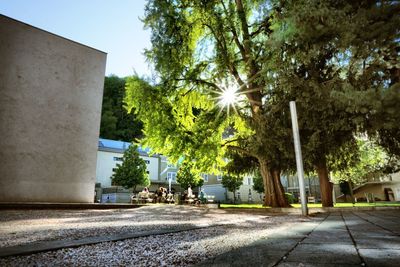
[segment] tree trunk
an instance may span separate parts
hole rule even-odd
[[[265,206],[278,207],[290,207],[285,197],[284,190],[280,180],[280,170],[269,170],[267,160],[259,160],[260,166],[260,171],[263,179],[265,195],[264,204]]]
[[[353,192],[353,187],[350,180],[349,182],[348,180],[348,184],[350,193],[351,200],[353,205],[355,204],[355,200]]]
[[[235,189],[233,192],[233,204],[236,204],[236,200]]]
[[[332,191],[333,189],[332,183],[329,180],[328,171],[325,159],[322,159],[314,165],[317,172],[319,178],[321,195],[322,205],[324,207],[333,207]]]

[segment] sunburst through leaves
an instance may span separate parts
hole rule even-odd
[[[225,107],[227,110],[227,114],[229,117],[229,113],[230,109],[233,109],[237,114],[236,106],[239,101],[240,96],[238,88],[237,88],[233,86],[228,86],[224,88],[221,88],[221,91],[216,93],[220,95],[216,98],[220,107],[220,113]]]

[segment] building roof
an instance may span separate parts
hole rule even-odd
[[[121,141],[113,140],[101,138],[99,138],[98,147],[99,150],[104,151],[122,153],[127,149],[128,149],[131,144],[132,143]],[[144,148],[140,146],[139,145],[137,150],[141,156],[142,155],[148,156],[150,152],[150,148]]]

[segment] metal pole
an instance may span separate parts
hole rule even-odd
[[[294,144],[296,159],[297,170],[299,182],[302,213],[303,216],[307,216],[308,214],[307,202],[305,188],[304,176],[303,163],[301,149],[300,139],[298,126],[297,113],[295,101],[291,101],[290,104],[290,108],[292,125],[294,141]]]

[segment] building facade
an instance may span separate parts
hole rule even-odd
[[[99,138],[98,145],[96,175],[96,193],[95,202],[130,202],[131,189],[125,189],[120,186],[114,185],[111,178],[118,163],[122,163],[123,153],[131,144],[127,142]],[[167,157],[157,154],[151,155],[149,150],[138,147],[139,156],[146,162],[147,168],[151,183],[149,190],[153,192],[161,186],[172,190],[179,193],[183,191],[180,186],[176,181],[177,172],[178,170],[176,166],[168,161]],[[202,174],[204,181],[202,188],[193,188],[193,191],[198,194],[202,190],[205,194],[214,196],[215,201],[225,202],[230,195],[221,185],[222,176],[218,175]],[[135,189],[140,192],[143,187],[139,186]]]
[[[96,174],[96,202],[129,202],[130,200],[131,189],[125,189],[117,185],[113,184],[111,178],[118,164],[122,163],[124,151],[131,145],[127,142],[104,139],[100,139],[98,143]],[[154,191],[160,186],[168,188],[169,186],[169,177],[171,180],[171,189],[180,190],[179,186],[176,182],[176,175],[177,171],[176,167],[167,161],[166,157],[156,154],[150,156],[150,150],[139,147],[138,150],[140,158],[141,158],[145,161],[147,170],[151,183],[149,190]],[[143,187],[138,186],[136,191],[141,191]]]
[[[122,163],[123,153],[131,144],[127,142],[99,138],[98,145],[96,175],[96,202],[130,202],[131,189],[125,189],[120,186],[114,185],[111,178],[118,163]],[[173,191],[180,193],[183,191],[176,181],[178,167],[168,161],[167,157],[158,154],[150,155],[150,150],[139,147],[138,150],[140,156],[146,163],[147,167],[147,171],[150,177],[151,184],[149,190],[153,192],[160,186],[167,188],[171,187]],[[229,203],[233,203],[233,193],[226,190],[221,183],[222,179],[222,175],[210,174],[203,173],[202,176],[204,183],[201,188],[192,188],[197,195],[201,190],[207,196],[213,196],[213,200],[218,202]],[[249,175],[243,178],[243,184],[236,193],[237,202],[244,203],[262,203],[263,198],[262,194],[257,193],[253,188],[253,177]],[[143,187],[139,186],[135,189],[140,192]]]
[[[357,202],[384,201],[400,201],[400,172],[398,172],[366,182],[361,185],[357,186],[353,189],[353,196]],[[351,201],[350,196],[345,196],[340,193],[338,200],[341,201]]]

